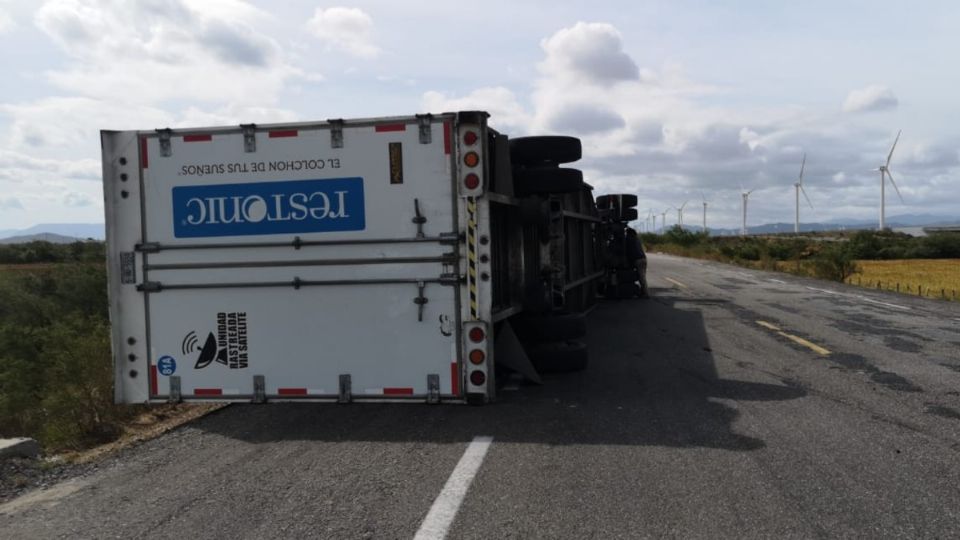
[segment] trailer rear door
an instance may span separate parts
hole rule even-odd
[[[400,399],[455,398],[460,395],[459,338],[459,232],[450,139],[453,115],[325,124],[149,132],[103,132],[104,168],[111,275],[111,305],[118,382],[117,401],[228,399]]]

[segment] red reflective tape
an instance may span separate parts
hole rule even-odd
[[[413,388],[383,388],[383,395],[413,395]]]
[[[183,142],[207,142],[212,141],[212,135],[183,135]]]
[[[307,395],[307,388],[278,388],[278,395]]]
[[[141,158],[142,168],[144,169],[148,167],[148,152],[147,137],[140,137]]]
[[[156,365],[150,365],[150,391],[152,397],[158,395],[158,369]]]
[[[269,138],[298,137],[298,130],[277,130],[275,131],[269,131]]]
[[[222,389],[218,388],[195,388],[194,391],[194,395],[203,396],[211,396],[222,395]]]
[[[452,390],[452,394],[456,396],[460,394],[459,385],[460,380],[458,366],[457,362],[451,362],[451,374]]]
[[[451,153],[452,141],[452,128],[450,122],[444,122],[444,148],[445,154],[449,155]]]
[[[392,132],[405,131],[407,125],[403,124],[385,124],[376,126],[375,131],[378,132]]]

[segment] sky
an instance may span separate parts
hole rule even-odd
[[[960,217],[960,77],[956,57],[960,49],[960,3],[954,1],[816,0],[797,2],[679,0],[669,1],[550,2],[489,0],[481,2],[372,1],[328,4],[311,1],[177,0],[0,0],[0,65],[4,74],[0,97],[0,229],[24,228],[40,223],[103,223],[99,131],[372,117],[471,109],[488,110],[493,127],[511,136],[565,134],[582,138],[585,158],[577,164],[597,193],[637,193],[641,217],[688,203],[684,222],[699,223],[705,197],[710,227],[740,227],[740,189],[750,189],[749,223],[792,222],[795,182],[805,153],[804,185],[814,207],[801,207],[802,222],[878,217],[881,165],[899,129],[903,132],[890,166],[904,201],[887,185],[887,215],[924,213]],[[668,224],[676,223],[676,210],[668,211]]]

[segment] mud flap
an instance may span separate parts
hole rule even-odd
[[[543,384],[541,378],[524,350],[509,321],[505,321],[496,334],[494,357],[496,362],[522,375],[527,379],[537,384]]]

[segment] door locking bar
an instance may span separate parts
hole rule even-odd
[[[460,234],[453,232],[447,232],[434,237],[420,236],[409,238],[390,238],[339,240],[304,240],[298,236],[289,241],[277,242],[246,242],[224,243],[195,243],[165,244],[157,242],[148,242],[135,244],[134,250],[138,252],[153,253],[170,250],[207,249],[238,249],[284,247],[292,247],[297,250],[303,247],[316,246],[337,246],[389,244],[424,243],[457,244]]]
[[[137,290],[141,292],[156,293],[169,290],[227,289],[228,288],[254,288],[287,287],[295,289],[317,286],[344,286],[398,284],[416,284],[418,288],[422,284],[435,283],[450,286],[460,285],[462,278],[456,274],[441,274],[438,278],[400,278],[366,279],[324,280],[303,280],[297,277],[287,281],[252,282],[189,283],[167,283],[156,281],[147,281],[137,285]]]
[[[423,281],[417,282],[418,291],[418,295],[413,301],[418,307],[418,322],[423,322],[423,314],[424,306],[429,300],[424,295],[424,290],[426,285]]]
[[[427,222],[427,219],[421,215],[419,203],[419,200],[415,198],[414,200],[415,210],[415,216],[411,221],[417,225],[417,231],[416,238],[424,238],[425,236],[423,229],[423,224]]]

